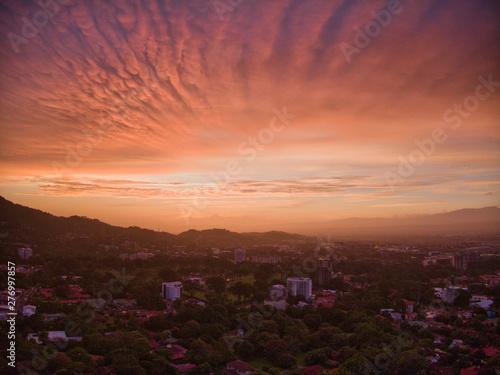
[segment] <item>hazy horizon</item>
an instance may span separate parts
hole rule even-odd
[[[457,234],[462,230],[466,229],[472,234],[480,232],[489,233],[494,233],[500,222],[500,208],[496,206],[478,208],[465,208],[453,211],[429,214],[397,216],[384,218],[380,217],[348,217],[330,221],[320,222],[292,222],[279,227],[269,227],[263,226],[259,227],[245,226],[198,226],[179,231],[172,228],[163,229],[138,225],[131,219],[122,223],[111,222],[94,217],[90,217],[76,213],[59,215],[33,206],[29,208],[43,211],[52,215],[67,218],[74,216],[96,219],[106,224],[121,227],[136,227],[169,233],[177,235],[189,230],[204,230],[221,229],[239,233],[280,231],[305,235],[327,235],[334,234],[338,236],[369,235],[376,234],[378,230],[383,230],[383,235],[396,235],[401,229],[403,234],[408,234],[408,228],[413,236],[423,234],[422,228],[409,229],[413,226],[435,227],[429,234],[443,235],[449,234],[452,227]],[[474,217],[467,217],[463,215],[465,211],[474,213]],[[449,218],[450,214],[456,217]],[[491,209],[497,209],[493,213]],[[424,231],[429,230],[424,227]]]

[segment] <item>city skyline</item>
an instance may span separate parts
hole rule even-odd
[[[286,230],[299,222],[319,222],[351,217],[387,217],[431,214],[460,209],[499,206],[499,141],[500,90],[499,5],[493,1],[382,1],[354,3],[350,1],[282,2],[241,1],[236,5],[216,6],[217,2],[148,2],[143,5],[131,0],[112,5],[97,2],[49,1],[44,8],[35,3],[14,3],[3,0],[1,53],[4,69],[0,72],[1,88],[0,195],[14,202],[62,216],[81,215],[123,226],[133,225],[170,232],[219,227],[234,230]]]

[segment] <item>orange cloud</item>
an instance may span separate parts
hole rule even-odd
[[[171,208],[202,193],[219,202],[245,198],[292,197],[296,213],[320,214],[321,203],[363,214],[362,202],[370,199],[379,210],[390,205],[404,205],[406,192],[426,191],[426,202],[443,202],[432,189],[439,185],[450,194],[450,205],[460,206],[462,194],[467,195],[472,206],[498,204],[497,195],[485,193],[495,191],[498,185],[500,90],[495,91],[464,119],[460,129],[454,130],[443,119],[443,112],[474,94],[480,75],[500,82],[498,2],[492,1],[401,1],[401,9],[348,63],[340,44],[355,43],[356,27],[363,28],[388,2],[353,2],[349,0],[243,2],[221,19],[210,1],[187,1],[64,1],[33,38],[14,47],[7,36],[0,40],[3,68],[0,73],[1,175],[0,193],[19,200],[29,195],[82,199],[86,196],[127,199],[167,199]],[[415,140],[429,137],[437,126],[446,130],[449,138],[393,192],[389,192],[383,173],[398,167],[398,156],[407,157],[415,148]],[[43,9],[34,2],[0,1],[4,10],[0,15],[2,36],[12,33],[23,37],[23,25]],[[240,147],[268,127],[276,109],[285,107],[296,117],[268,143],[255,146],[255,158],[248,162]],[[241,170],[222,188],[215,189],[211,174],[225,169],[228,162],[237,163]],[[467,178],[469,188],[481,181],[486,186],[475,194],[455,188],[453,184]],[[230,216],[230,211],[217,212],[216,205],[196,214],[218,217],[218,223]],[[277,218],[283,213],[277,206],[265,214]],[[241,202],[241,212],[253,210]],[[397,202],[383,201],[390,196]]]

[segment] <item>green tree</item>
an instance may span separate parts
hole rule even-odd
[[[429,362],[426,358],[421,355],[415,350],[409,350],[401,353],[398,361],[397,372],[398,375],[415,375],[419,374],[423,371],[427,371],[430,367]]]
[[[197,364],[208,362],[211,351],[211,347],[201,339],[197,339],[191,342],[189,350],[190,355],[189,356],[189,360]]]
[[[181,329],[181,337],[188,339],[193,339],[198,337],[201,333],[201,325],[197,322],[193,320],[190,320],[183,325]]]
[[[254,348],[252,344],[246,340],[241,340],[243,341],[236,342],[234,346],[234,350],[237,355],[245,360],[250,360],[253,358],[254,352]]]
[[[327,348],[322,348],[324,349],[318,349],[310,351],[306,353],[305,358],[306,365],[310,366],[315,365],[323,365],[328,359],[328,352],[331,351]]]
[[[206,284],[209,289],[213,290],[218,293],[221,293],[225,291],[226,281],[224,278],[218,276],[215,276],[211,277],[206,280]]]
[[[89,354],[84,348],[80,347],[75,347],[67,352],[67,356],[74,362],[82,362],[86,364],[87,364],[92,361],[92,360]]]
[[[312,314],[306,314],[304,317],[304,322],[308,327],[311,331],[317,331],[321,325],[322,321],[321,315],[320,315],[316,313]]]
[[[231,293],[232,293],[237,296],[239,302],[241,300],[241,296],[245,297],[245,299],[248,299],[251,295],[253,291],[253,288],[251,284],[239,281],[238,280],[230,289]]]

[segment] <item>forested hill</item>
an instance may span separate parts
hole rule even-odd
[[[30,243],[39,240],[45,240],[71,238],[89,238],[95,242],[111,244],[120,244],[124,241],[137,242],[144,246],[155,246],[159,247],[175,245],[215,247],[224,246],[250,246],[256,244],[282,243],[307,240],[309,237],[283,232],[249,233],[237,233],[224,229],[190,230],[176,235],[166,232],[162,232],[141,228],[135,226],[126,228],[107,224],[98,220],[79,216],[63,217],[57,216],[35,209],[16,204],[0,196],[0,236],[14,238],[20,242]]]

